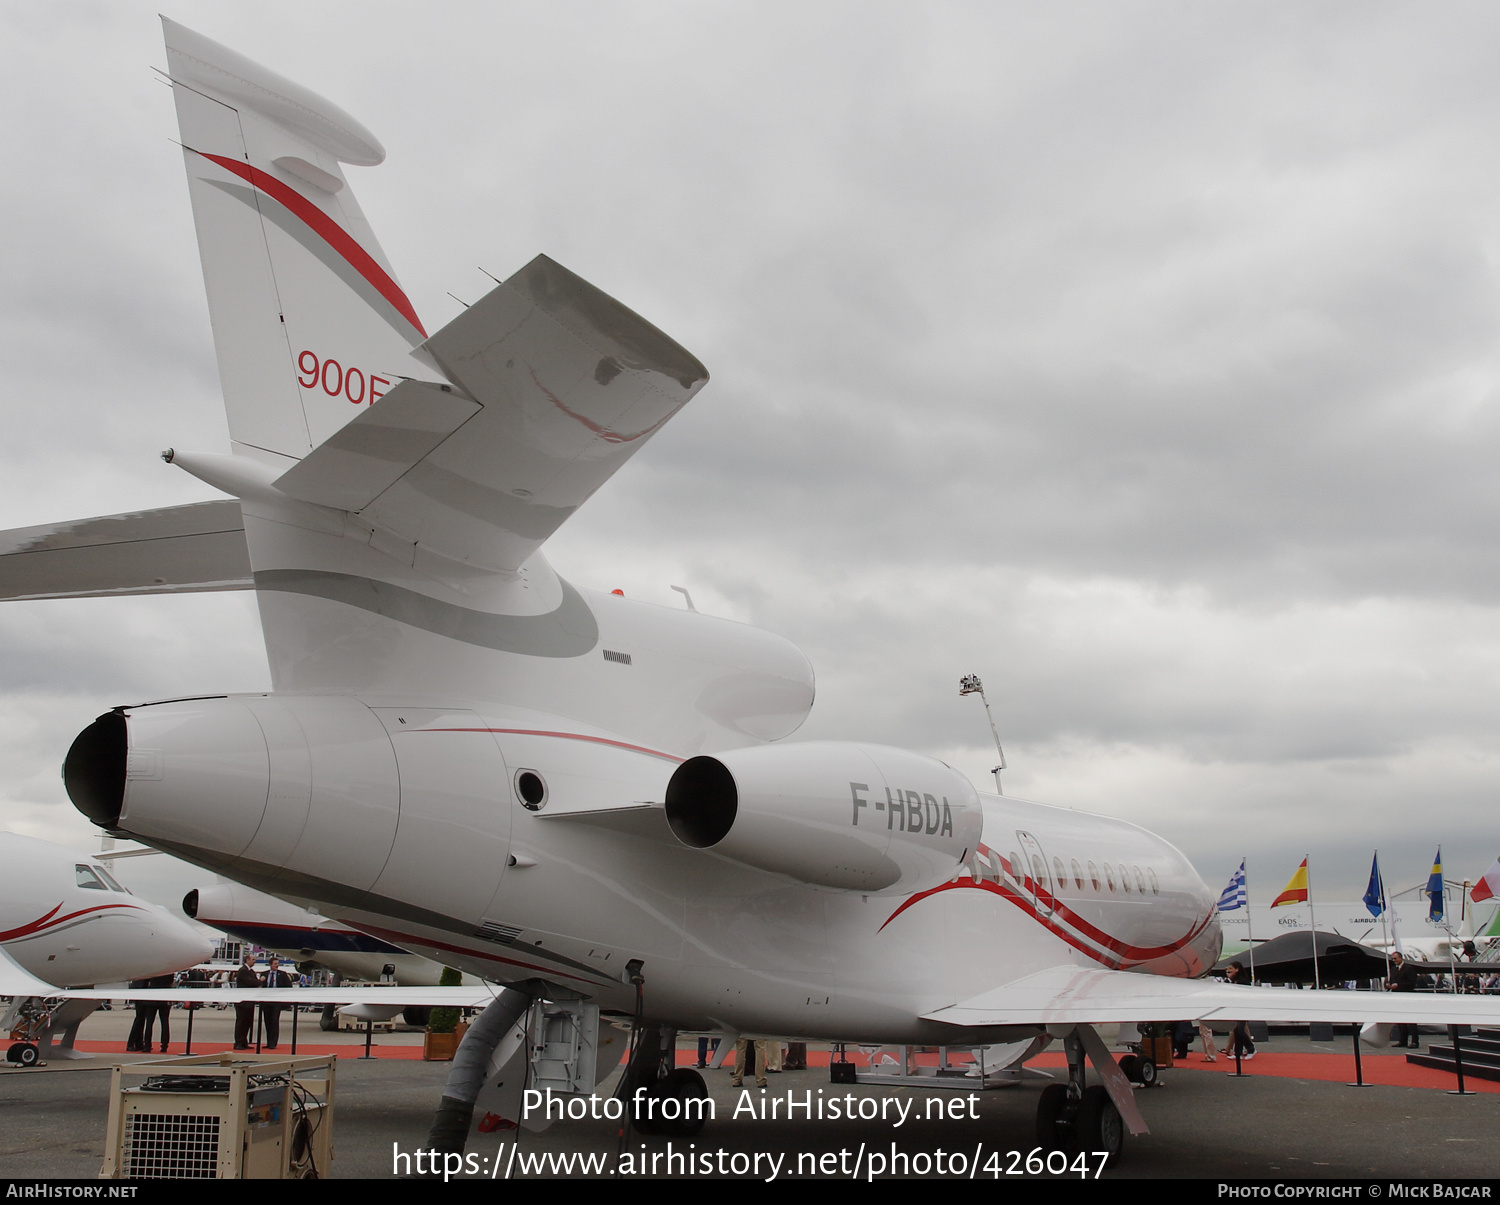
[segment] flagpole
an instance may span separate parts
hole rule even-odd
[[[1312,896],[1310,874],[1310,856],[1305,860],[1308,867],[1307,880],[1307,900],[1309,908],[1311,931],[1313,966],[1315,978],[1315,989],[1321,990],[1321,986],[1317,951],[1315,914]]]
[[[1456,956],[1454,950],[1455,935],[1451,925],[1451,910],[1448,906],[1448,882],[1445,877],[1444,882],[1445,910],[1444,925],[1449,935],[1450,975],[1450,986],[1452,994],[1457,994]],[[1461,919],[1460,928],[1463,924]]]
[[[1383,879],[1383,872],[1378,871],[1378,848],[1375,852],[1379,898],[1381,909],[1382,933],[1386,972],[1386,980],[1390,981],[1390,942],[1387,924],[1387,918],[1390,908],[1384,888]]]
[[[1249,945],[1250,972],[1253,983],[1255,977],[1255,971],[1253,931],[1253,910],[1248,889],[1248,870],[1246,869],[1245,881],[1247,922],[1247,938]],[[1242,866],[1247,868],[1248,856],[1242,857]]]

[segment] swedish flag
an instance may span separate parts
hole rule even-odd
[[[1441,921],[1444,917],[1444,891],[1441,858],[1441,848],[1439,845],[1425,892],[1430,898],[1430,920]]]

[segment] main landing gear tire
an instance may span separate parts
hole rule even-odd
[[[678,1119],[662,1123],[664,1131],[673,1136],[690,1137],[700,1133],[706,1121],[706,1111],[701,1108],[690,1112],[688,1102],[692,1100],[704,1100],[709,1096],[704,1079],[697,1071],[689,1068],[678,1068],[669,1073],[662,1082],[660,1090],[663,1097],[669,1096],[677,1098],[681,1104],[681,1113]]]
[[[25,1067],[35,1066],[39,1060],[39,1051],[35,1045],[23,1042],[18,1042],[9,1047],[6,1054],[7,1061]]]
[[[1105,1166],[1113,1166],[1119,1158],[1124,1143],[1124,1123],[1118,1111],[1104,1086],[1097,1085],[1086,1088],[1078,1107],[1076,1136],[1080,1149],[1087,1152],[1102,1152],[1107,1155]]]
[[[637,1133],[647,1136],[659,1135],[662,1131],[662,1122],[651,1107],[652,1103],[656,1096],[654,1088],[649,1099],[639,1101],[640,1107],[636,1112],[632,1122],[633,1127]]]
[[[1071,1127],[1067,1121],[1069,1111],[1068,1088],[1062,1084],[1051,1084],[1044,1088],[1039,1098],[1036,1119],[1036,1136],[1038,1145],[1047,1150],[1064,1150],[1070,1145]]]
[[[709,1095],[704,1080],[694,1069],[680,1068],[674,1070],[653,1085],[648,1096],[640,1102],[641,1107],[634,1119],[634,1127],[638,1133],[648,1136],[662,1134],[674,1137],[692,1137],[701,1131],[706,1119],[706,1111],[690,1110],[688,1102],[695,1099],[707,1099]],[[668,1101],[676,1101],[675,1107],[667,1105]]]

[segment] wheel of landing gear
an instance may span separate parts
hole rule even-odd
[[[1142,1058],[1137,1082],[1144,1087],[1150,1087],[1155,1085],[1158,1078],[1159,1068],[1155,1061],[1149,1058]]]
[[[39,1060],[39,1053],[37,1047],[29,1043],[19,1043],[12,1046],[7,1053],[7,1058],[25,1067],[35,1066]]]
[[[1079,1106],[1077,1125],[1077,1136],[1079,1149],[1086,1152],[1104,1152],[1107,1156],[1106,1165],[1112,1165],[1118,1158],[1124,1142],[1124,1124],[1116,1107],[1104,1087],[1096,1085],[1086,1089]]]
[[[1039,1098],[1036,1119],[1036,1135],[1038,1144],[1046,1150],[1058,1150],[1066,1148],[1070,1136],[1059,1123],[1066,1119],[1069,1109],[1068,1090],[1065,1084],[1051,1084],[1044,1088]]]
[[[662,1131],[672,1136],[691,1137],[700,1132],[706,1120],[705,1112],[698,1112],[689,1117],[687,1110],[687,1101],[695,1099],[707,1099],[709,1095],[703,1077],[696,1071],[689,1068],[678,1068],[669,1073],[658,1086],[657,1099],[676,1098],[680,1103],[683,1111],[678,1118],[662,1120]]]
[[[636,1132],[642,1135],[651,1136],[662,1133],[664,1128],[658,1109],[654,1111],[652,1107],[659,1099],[660,1085],[655,1085],[639,1102],[639,1109],[635,1111],[632,1120],[632,1125]],[[631,1095],[632,1107],[636,1104],[633,1092]]]
[[[1123,1074],[1133,1083],[1142,1083],[1141,1074],[1141,1069],[1144,1059],[1140,1056],[1132,1053],[1126,1055],[1119,1060],[1119,1067]]]

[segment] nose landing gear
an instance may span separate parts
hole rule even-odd
[[[1104,1154],[1106,1167],[1113,1164],[1121,1155],[1126,1129],[1135,1134],[1149,1132],[1132,1098],[1130,1083],[1091,1026],[1078,1026],[1065,1035],[1064,1048],[1068,1059],[1069,1083],[1048,1085],[1039,1097],[1037,1113],[1037,1141],[1044,1149]],[[1088,1085],[1085,1055],[1104,1079],[1103,1085]]]

